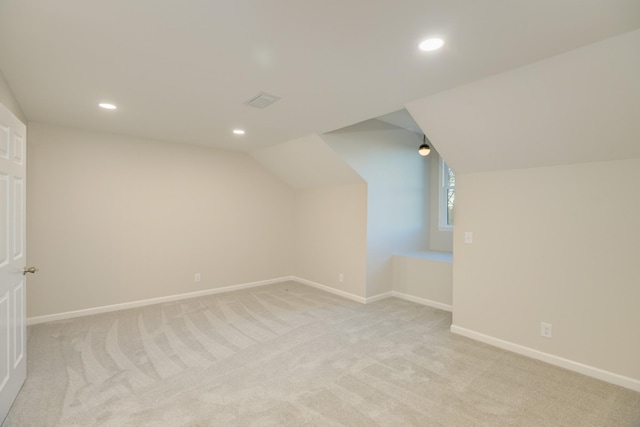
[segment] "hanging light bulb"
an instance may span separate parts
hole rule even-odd
[[[421,156],[425,157],[428,156],[431,150],[430,146],[427,144],[426,139],[426,135],[423,135],[423,142],[420,146],[418,150],[418,152]]]

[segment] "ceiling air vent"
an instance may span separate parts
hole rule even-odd
[[[281,98],[264,92],[261,92],[250,100],[245,104],[258,108],[264,108],[268,106]]]

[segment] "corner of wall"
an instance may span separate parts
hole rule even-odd
[[[27,118],[20,106],[11,89],[3,76],[0,72],[0,103],[3,105],[23,123],[28,124]]]

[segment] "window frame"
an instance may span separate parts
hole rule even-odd
[[[454,206],[455,204],[455,184],[452,186],[448,185],[447,172],[450,168],[442,158],[440,158],[439,167],[439,227],[440,231],[453,231],[454,225],[447,222],[448,214],[448,204],[447,197],[449,189],[453,189],[454,195]],[[453,172],[455,177],[455,173]]]

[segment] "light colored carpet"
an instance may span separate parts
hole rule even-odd
[[[56,426],[478,426],[640,426],[640,394],[450,334],[451,314],[397,299],[389,299],[365,306],[297,283],[288,282],[248,290],[28,327],[28,378],[3,427]]]

